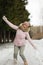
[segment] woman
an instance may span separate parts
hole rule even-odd
[[[26,21],[23,23],[22,23],[18,26],[17,26],[13,24],[9,21],[8,20],[4,15],[3,17],[2,17],[5,22],[13,29],[16,30],[16,34],[13,44],[14,42],[14,57],[16,65],[17,63],[17,59],[18,51],[20,51],[19,54],[23,60],[24,61],[24,65],[28,65],[27,61],[24,55],[24,52],[26,40],[25,38],[27,38],[27,39],[34,48],[35,50],[36,48],[33,44],[28,32],[30,29],[30,23]]]

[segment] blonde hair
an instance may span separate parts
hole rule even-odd
[[[24,31],[21,27],[23,23],[22,22],[19,26],[19,30],[20,29],[25,32],[29,32],[30,31],[30,27],[29,27],[25,30]]]

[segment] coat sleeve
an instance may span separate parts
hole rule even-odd
[[[17,30],[18,28],[19,27],[13,24],[4,16],[1,18],[13,29]]]

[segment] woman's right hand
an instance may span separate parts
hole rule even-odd
[[[6,16],[3,16],[2,18],[5,22],[7,20]]]
[[[37,50],[37,49],[34,45],[34,49]]]

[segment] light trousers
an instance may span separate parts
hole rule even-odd
[[[25,58],[24,53],[25,45],[23,46],[18,46],[14,45],[14,58],[17,59],[18,52],[19,50],[19,54],[23,60],[23,61],[27,59]]]

